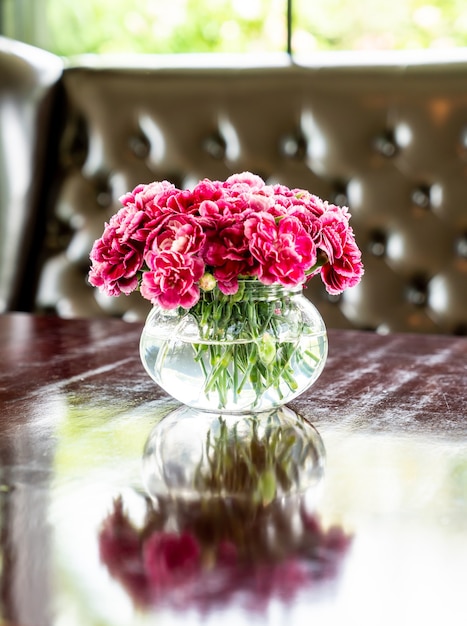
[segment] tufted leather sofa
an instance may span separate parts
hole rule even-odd
[[[122,60],[89,59],[64,69],[55,117],[60,130],[57,145],[51,145],[49,157],[55,173],[42,209],[47,228],[37,262],[38,280],[33,307],[65,316],[118,315],[130,320],[143,318],[149,308],[138,294],[117,299],[104,297],[86,284],[89,249],[102,232],[103,224],[119,207],[118,197],[139,183],[167,179],[184,188],[204,177],[223,179],[235,171],[251,170],[269,181],[304,188],[335,202],[350,205],[356,238],[363,251],[366,272],[361,284],[338,297],[329,298],[317,279],[306,292],[320,310],[329,327],[353,327],[386,332],[397,331],[467,333],[467,54],[443,58],[428,53],[414,56],[392,53],[368,59],[355,54],[319,54],[308,64],[283,56],[253,59],[242,57],[140,57]]]

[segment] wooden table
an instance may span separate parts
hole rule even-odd
[[[99,553],[99,536],[118,496],[136,516],[141,513],[141,459],[145,441],[158,419],[178,406],[153,384],[139,362],[138,343],[141,327],[116,320],[66,320],[17,314],[0,316],[0,392],[1,614],[5,624],[21,626],[74,626],[154,624],[336,624],[363,626],[426,624],[463,625],[467,623],[467,341],[465,337],[377,334],[352,331],[329,331],[330,351],[326,369],[317,383],[290,407],[314,424],[326,448],[326,470],[316,513],[322,530],[337,528],[348,540],[334,560],[331,575],[297,581],[297,589],[286,598],[275,587],[264,601],[244,603],[234,594],[202,609],[183,598],[179,603],[135,604],[135,595],[112,572]]]

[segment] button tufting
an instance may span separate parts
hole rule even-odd
[[[287,158],[301,160],[305,158],[307,153],[307,140],[301,132],[296,132],[284,136],[280,142],[280,151],[283,156]]]
[[[340,206],[347,206],[349,203],[349,199],[347,191],[347,185],[344,183],[334,183],[334,191],[332,195],[332,202]]]
[[[467,232],[465,233],[459,237],[456,243],[456,251],[458,255],[462,258],[467,258]]]
[[[461,134],[460,139],[461,148],[465,151],[466,149],[467,151],[467,129],[464,129]]]
[[[80,115],[74,119],[74,123],[70,123],[70,129],[65,137],[69,140],[63,147],[62,155],[66,163],[79,169],[85,164],[89,149],[89,137],[86,122]]]
[[[128,143],[131,151],[134,156],[139,159],[145,159],[149,156],[150,150],[149,140],[145,136],[141,135],[135,135],[130,138]]]
[[[378,257],[382,257],[386,254],[387,239],[386,235],[381,231],[375,231],[370,234],[370,239],[368,247],[369,251],[373,256]]]
[[[97,204],[101,207],[105,208],[109,207],[112,201],[112,199],[111,194],[107,191],[102,191],[97,194],[96,198]]]
[[[209,154],[213,159],[217,160],[221,160],[225,158],[227,150],[227,145],[225,139],[220,133],[216,132],[210,135],[203,140],[202,146],[205,152]]]
[[[389,130],[376,137],[373,144],[376,151],[382,155],[387,158],[391,158],[395,156],[398,151],[398,147],[396,143],[395,138],[393,131]]]
[[[412,192],[411,197],[413,203],[417,206],[421,208],[427,209],[431,206],[430,191],[430,186],[421,185]]]
[[[408,301],[413,305],[418,307],[423,306],[427,303],[428,281],[425,276],[420,275],[413,277],[411,282],[408,286],[406,292],[406,296]]]
[[[98,205],[103,208],[107,208],[111,205],[112,201],[112,194],[109,188],[107,180],[105,176],[101,175],[94,179],[95,186],[96,192],[96,201]]]

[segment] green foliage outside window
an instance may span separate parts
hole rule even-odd
[[[80,0],[48,0],[50,49],[58,54],[69,55],[84,53],[142,53],[233,52],[271,52],[285,49],[286,33],[286,0],[169,0]]]
[[[467,11],[465,0],[363,0],[294,0],[294,48],[309,51],[316,49],[364,50],[369,49],[411,49],[460,47],[467,45]]]
[[[68,56],[86,53],[163,53],[218,52],[259,53],[285,51],[287,47],[287,0],[0,0],[0,28],[5,34],[46,48],[57,54]],[[322,0],[293,0],[292,49],[298,53],[308,53],[318,50],[352,50],[449,48],[467,46],[467,10],[463,0]]]

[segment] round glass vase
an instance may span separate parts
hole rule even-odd
[[[189,310],[180,308],[168,310],[154,305],[147,318],[140,340],[140,354],[143,365],[151,378],[175,399],[188,406],[202,410],[230,413],[258,412],[275,408],[291,401],[311,386],[322,372],[327,356],[327,333],[322,317],[312,303],[303,295],[301,287],[287,288],[280,285],[265,285],[256,280],[239,281],[239,291],[234,295],[226,296],[216,288],[209,292],[202,292],[199,302]]]

